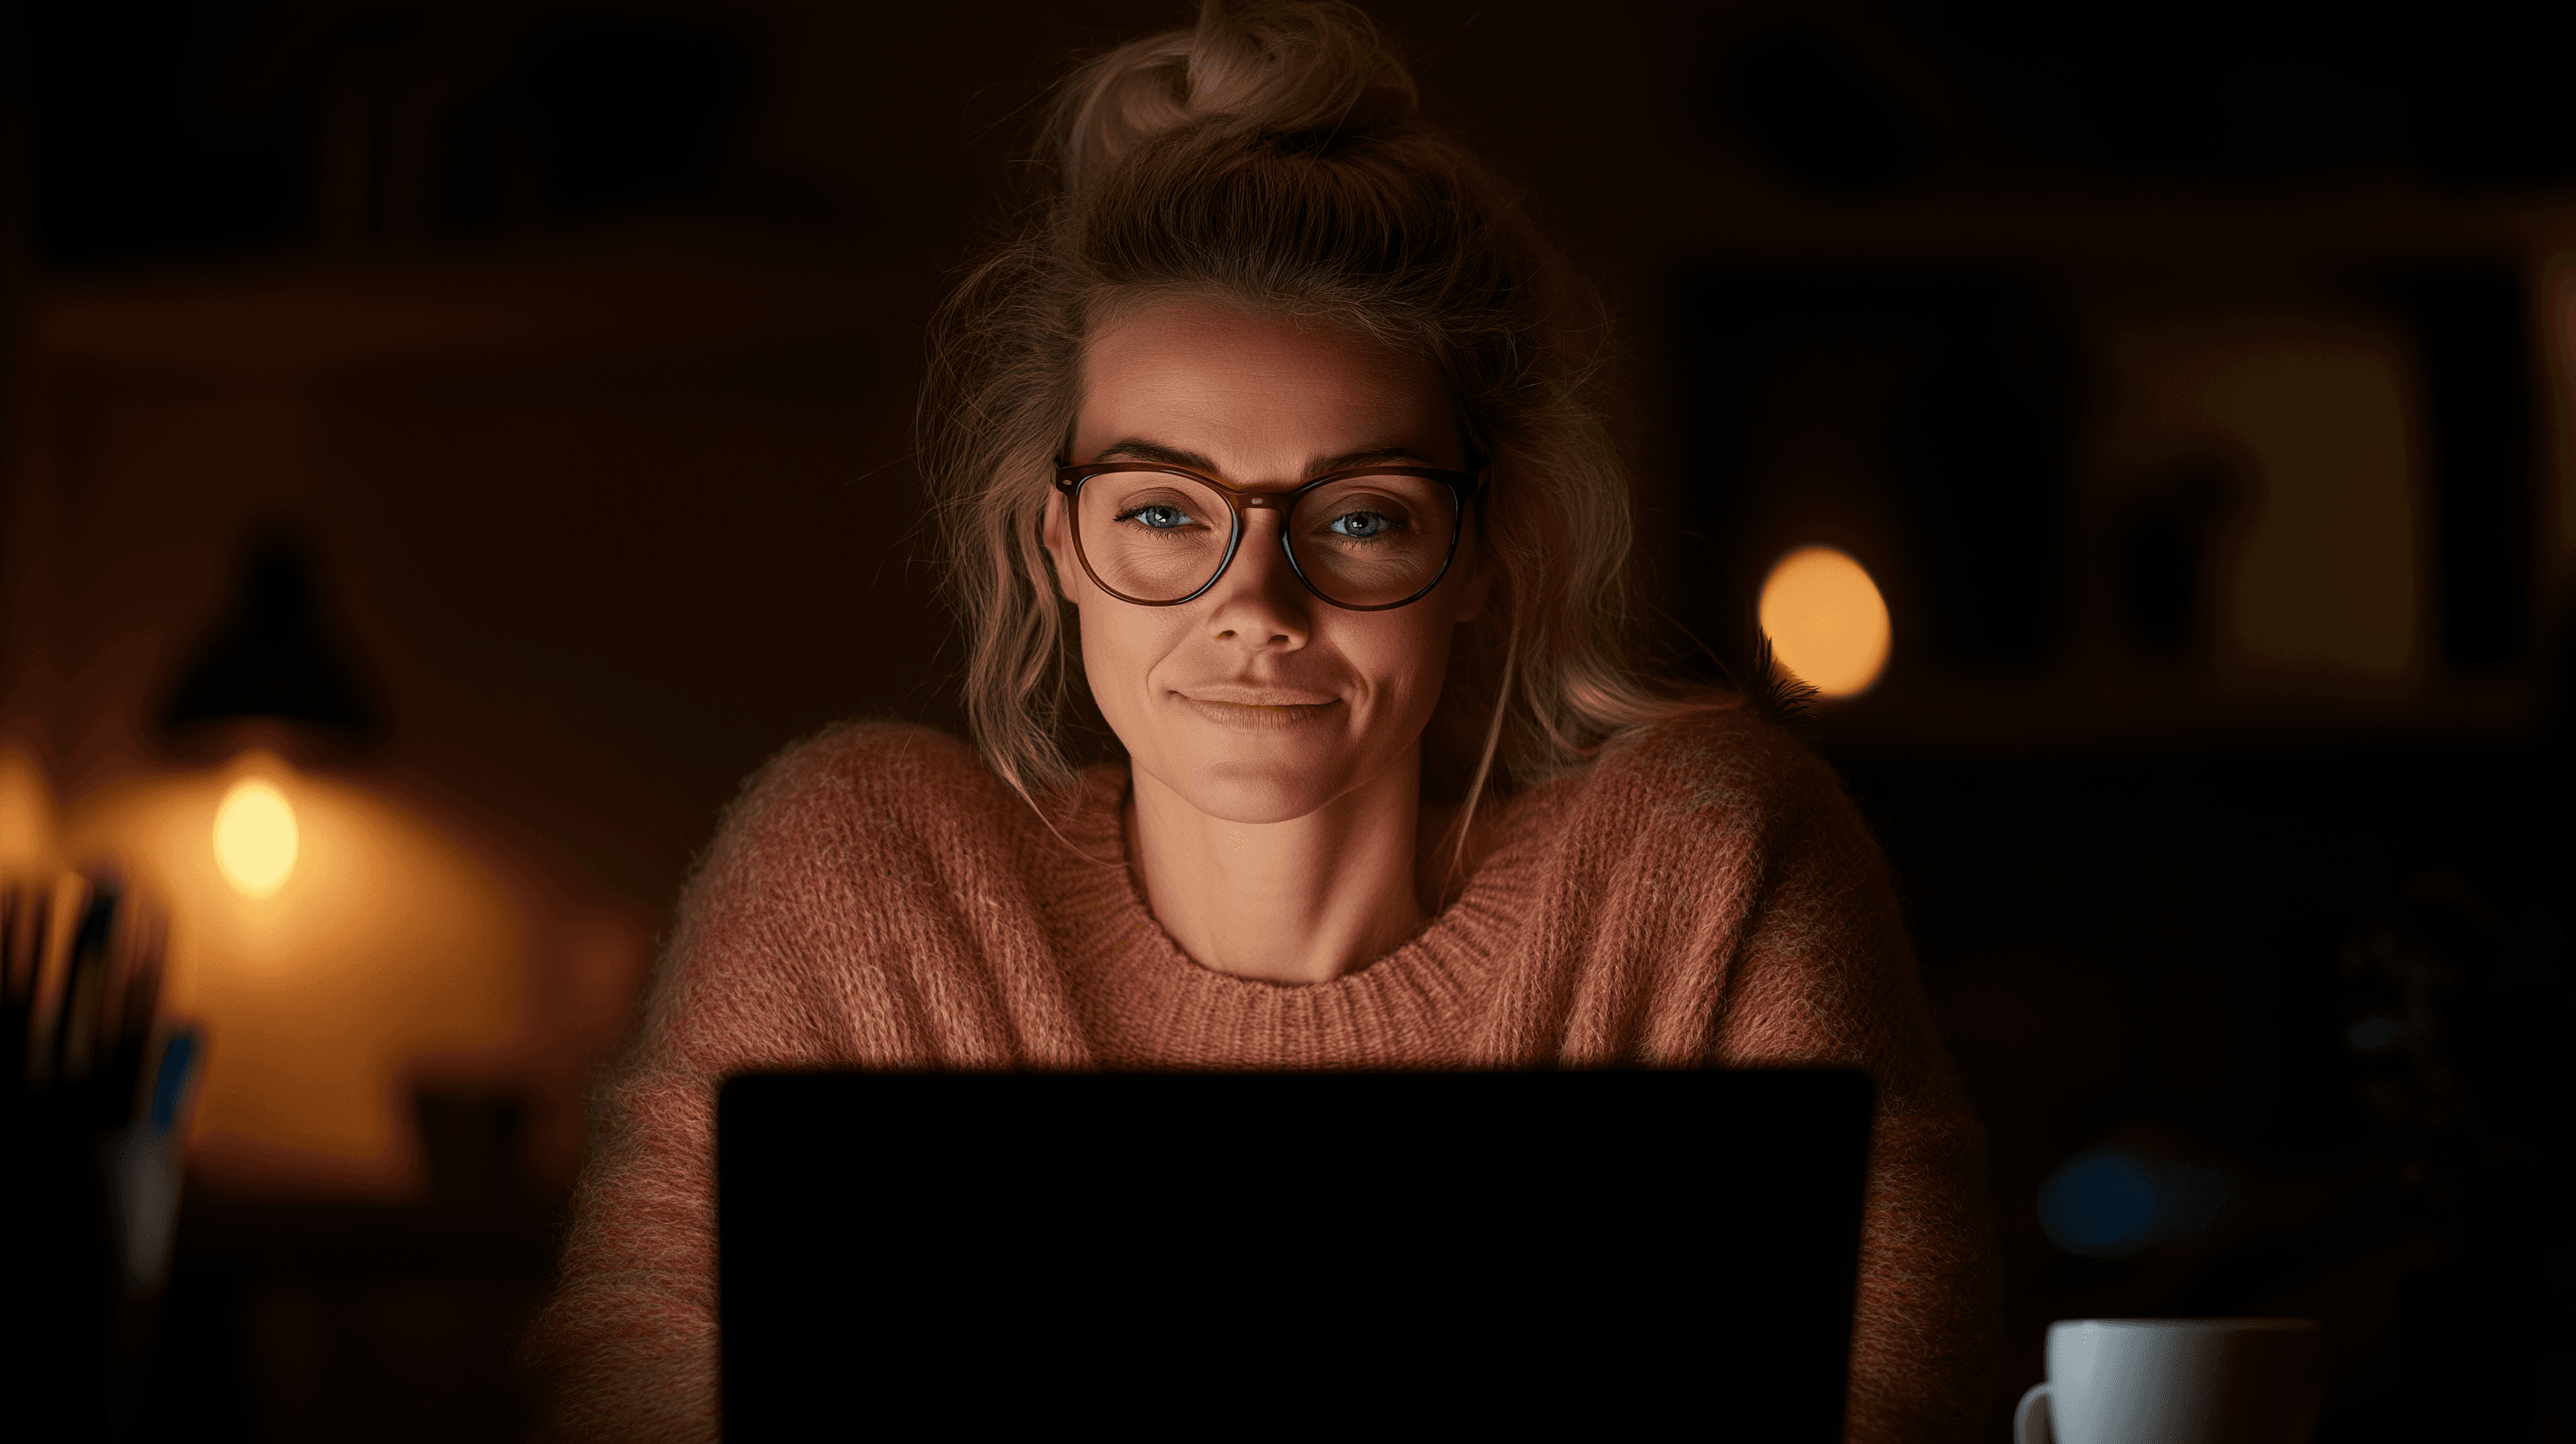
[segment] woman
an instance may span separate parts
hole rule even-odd
[[[1062,183],[1021,235],[972,274],[943,317],[925,449],[949,522],[954,584],[974,640],[967,687],[976,751],[919,728],[844,726],[783,754],[746,788],[688,890],[631,1059],[603,1100],[601,1131],[536,1354],[556,1375],[564,1433],[629,1439],[714,1437],[711,1109],[722,1076],[749,1067],[1212,1068],[1810,1063],[1866,1066],[1880,1087],[1849,1418],[1855,1439],[1959,1438],[1981,1418],[1992,1329],[1979,1141],[1928,1020],[1882,864],[1827,772],[1739,700],[1658,692],[1619,660],[1627,485],[1590,408],[1559,267],[1485,166],[1414,116],[1411,82],[1362,15],[1330,0],[1205,9],[1194,29],[1141,40],[1088,63],[1064,84],[1049,130]],[[1088,702],[1126,760],[1076,773],[1061,751],[1068,716]]]

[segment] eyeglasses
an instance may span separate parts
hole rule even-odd
[[[1169,606],[1190,602],[1214,585],[1233,559],[1243,538],[1247,510],[1281,512],[1280,544],[1293,572],[1312,593],[1332,606],[1355,611],[1390,610],[1418,600],[1438,585],[1455,556],[1467,507],[1484,490],[1483,474],[1412,467],[1373,467],[1333,473],[1285,491],[1249,491],[1182,468],[1154,463],[1108,462],[1059,467],[1054,485],[1067,497],[1074,548],[1091,580],[1113,596],[1138,605]]]

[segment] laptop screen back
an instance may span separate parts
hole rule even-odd
[[[1614,1434],[1694,1419],[1732,1437],[1840,1438],[1871,1095],[1858,1072],[1714,1070],[1383,1074],[763,1074],[730,1079],[719,1101],[719,1238],[725,1435],[734,1442],[863,1432],[904,1420],[975,1432],[1083,1427],[1199,1433],[1560,1428]]]

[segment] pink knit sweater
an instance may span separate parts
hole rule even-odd
[[[1849,1411],[1849,1438],[1876,1441],[1961,1439],[1982,1422],[1994,1347],[1996,1291],[1984,1205],[1983,1148],[1920,996],[1898,911],[1877,852],[1829,773],[1772,726],[1743,712],[1706,712],[1613,746],[1589,767],[1510,801],[1499,838],[1451,905],[1395,952],[1330,983],[1297,986],[1248,981],[1195,966],[1157,925],[1123,859],[1124,767],[1100,767],[1046,804],[1061,838],[955,740],[918,728],[878,724],[839,727],[773,761],[737,800],[687,891],[631,1057],[608,1089],[554,1296],[530,1335],[530,1356],[546,1377],[556,1438],[703,1441],[717,1437],[712,1128],[716,1087],[729,1072],[772,1067],[1259,1068],[1801,1063],[1864,1066],[1879,1084]]]

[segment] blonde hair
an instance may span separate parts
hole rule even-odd
[[[1447,386],[1469,442],[1490,469],[1477,524],[1494,581],[1482,618],[1463,629],[1423,744],[1425,789],[1473,806],[1491,785],[1524,786],[1577,764],[1611,736],[1698,704],[1645,685],[1626,658],[1631,507],[1628,480],[1588,391],[1596,369],[1575,283],[1498,176],[1455,140],[1417,117],[1412,78],[1367,16],[1339,0],[1259,0],[1234,8],[1206,0],[1194,27],[1140,39],[1083,63],[1058,88],[1043,131],[1050,180],[1019,232],[972,269],[938,316],[923,412],[923,454],[951,557],[947,580],[972,636],[965,685],[968,719],[983,758],[1022,795],[1071,780],[1062,737],[1078,698],[1076,642],[1039,533],[1055,467],[1080,405],[1080,350],[1088,332],[1137,299],[1183,292],[1342,327],[1426,355]]]

